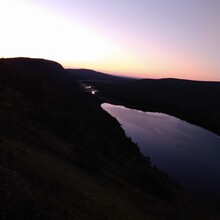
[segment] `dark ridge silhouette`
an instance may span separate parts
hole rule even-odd
[[[63,70],[61,65],[55,62],[41,59],[15,58],[17,59],[0,59],[0,219],[27,219],[32,220],[43,219],[64,220],[74,219],[91,220],[114,219],[207,219],[219,219],[218,211],[213,209],[207,205],[183,194],[172,180],[163,172],[151,166],[150,159],[143,156],[136,145],[127,138],[117,122],[104,111],[100,107],[101,102],[99,98],[83,91],[70,72]]]
[[[99,91],[100,96],[105,97],[106,99],[115,103],[120,103],[130,107],[147,111],[154,111],[167,113],[178,117],[187,121],[203,127],[212,131],[220,135],[220,82],[212,82],[198,81],[175,79],[161,79],[157,80],[153,79],[143,79],[141,80],[135,80],[130,82],[114,83],[110,83],[94,82],[92,83]]]
[[[71,73],[74,78],[74,79],[79,80],[101,81],[103,82],[107,81],[108,82],[121,82],[132,81],[133,79],[125,77],[116,76],[99,72],[93,70],[85,69],[67,69],[68,72]]]

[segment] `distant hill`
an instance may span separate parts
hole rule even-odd
[[[94,82],[93,85],[100,91],[100,95],[109,99],[115,102],[124,104],[131,107],[148,111],[157,111],[167,113],[196,124],[215,132],[220,135],[220,82],[209,82],[174,79],[160,79],[156,80],[152,79],[143,79],[141,80],[137,80],[130,82],[126,82],[118,84],[108,84],[100,82]]]
[[[74,78],[74,79],[79,80],[87,80],[107,82],[122,82],[133,81],[133,79],[124,77],[116,76],[99,72],[93,70],[85,69],[67,69],[68,72],[71,73]]]

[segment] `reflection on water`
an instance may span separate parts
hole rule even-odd
[[[81,80],[81,84],[80,82],[82,88],[86,91],[89,92],[94,95],[97,93],[97,90],[95,89],[90,85],[89,86],[87,81],[86,83],[82,81]]]
[[[91,92],[94,96],[96,94],[97,90],[92,90]]]
[[[122,106],[118,106],[105,103],[101,107],[118,120],[125,132],[127,136],[131,137],[133,141],[137,143],[140,149],[143,154],[150,157],[153,164],[159,168],[165,170],[172,178],[177,180],[183,188],[187,189],[188,191],[216,198],[216,199],[220,198],[220,137],[200,127],[191,124],[169,115],[160,113],[145,112],[126,108]]]

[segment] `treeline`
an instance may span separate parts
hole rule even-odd
[[[184,80],[172,79],[165,79],[157,80],[145,79],[143,80],[138,80],[131,82],[118,83],[98,82],[92,82],[95,87],[100,91],[100,95],[110,101],[123,104],[130,107],[147,111],[154,111],[167,113],[203,127],[212,131],[220,135],[220,82],[208,82]]]

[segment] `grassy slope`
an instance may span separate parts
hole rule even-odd
[[[166,176],[150,165],[150,161],[141,155],[136,145],[126,138],[118,123],[100,108],[100,102],[94,97],[80,90],[77,84],[67,72],[58,64],[50,61],[27,59],[9,59],[0,61],[0,150],[0,219],[113,219],[117,220],[126,219],[217,219],[217,214],[204,206],[194,202],[176,192],[176,187]]]

